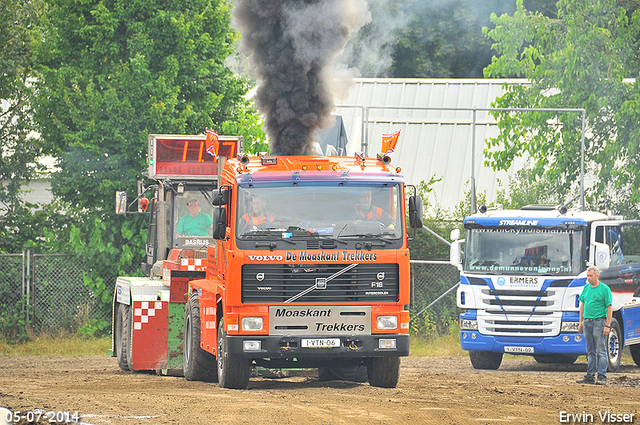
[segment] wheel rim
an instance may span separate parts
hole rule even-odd
[[[120,305],[116,305],[116,314],[113,344],[115,350],[115,354],[119,362],[122,360],[122,333],[123,315],[119,306]]]
[[[617,334],[617,330],[615,328],[611,328],[611,332],[610,332],[608,340],[609,350],[609,358],[611,363],[617,363],[618,358],[619,354],[619,339]]]
[[[217,361],[218,367],[219,379],[222,379],[224,366],[224,342],[224,338],[222,330],[222,327],[220,327],[218,335],[218,344]]]
[[[191,358],[191,343],[192,339],[191,332],[191,324],[189,315],[186,316],[185,334],[184,355],[187,365],[190,363]]]

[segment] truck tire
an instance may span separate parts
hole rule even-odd
[[[640,344],[634,344],[636,345],[629,345],[630,353],[633,359],[637,366],[640,366]]]
[[[503,353],[497,353],[485,351],[469,351],[470,358],[472,365],[474,369],[497,370],[500,366],[503,357]]]
[[[619,369],[621,361],[622,352],[622,345],[621,332],[619,324],[616,318],[612,318],[610,332],[605,341],[609,359],[608,372],[615,372]]]
[[[547,355],[535,355],[533,356],[537,363],[544,364],[573,364],[577,360],[578,356],[574,355],[552,354]]]
[[[217,365],[216,358],[211,353],[207,352],[200,347],[201,335],[201,324],[200,317],[199,302],[197,294],[192,294],[185,307],[184,347],[183,362],[184,376],[186,380],[191,381],[217,382],[218,378],[217,373]]]
[[[227,337],[224,325],[224,320],[220,320],[218,327],[218,357],[217,361],[218,383],[221,388],[240,389],[244,389],[248,386],[251,370],[251,359],[247,359],[240,357],[233,357],[229,356],[227,346]]]
[[[386,388],[396,388],[399,379],[400,361],[400,357],[372,357],[367,364],[367,372],[369,384],[372,386]]]
[[[131,326],[130,321],[130,307],[120,303],[116,303],[115,306],[114,339],[114,347],[119,367],[126,372],[130,371],[128,359],[129,353],[130,330]],[[127,315],[127,310],[129,310]]]
[[[323,381],[342,380],[347,381],[364,383],[368,381],[368,368],[365,366],[352,366],[354,367],[339,368],[332,367],[322,368],[318,368],[318,380]]]

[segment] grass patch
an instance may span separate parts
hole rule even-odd
[[[65,335],[62,334],[58,335],[43,335],[31,338],[31,340],[22,343],[10,344],[0,338],[0,356],[8,356],[13,357],[33,355],[52,356],[76,356],[105,355],[107,349],[111,349],[111,336],[97,338],[71,334]]]
[[[417,357],[439,357],[462,356],[467,355],[467,352],[461,349],[460,344],[460,333],[458,325],[452,325],[446,334],[442,335],[411,335],[410,356]]]

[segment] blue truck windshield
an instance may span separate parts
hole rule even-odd
[[[236,233],[239,239],[282,239],[309,236],[346,239],[352,238],[371,237],[382,239],[398,239],[402,237],[402,206],[400,186],[363,186],[321,185],[269,187],[258,186],[238,188],[237,224]]]
[[[467,229],[465,239],[465,249],[464,270],[473,273],[504,274],[515,274],[564,275],[570,276],[576,275],[582,271],[583,267],[581,244],[582,236],[582,231],[573,229],[557,229],[522,227],[511,227],[507,228],[479,228]]]

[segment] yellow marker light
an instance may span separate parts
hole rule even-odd
[[[337,171],[338,170],[338,166],[334,164],[332,167],[333,172],[334,171]]]
[[[401,167],[397,167],[396,170],[397,173],[400,173],[401,171]]]
[[[303,171],[306,171],[308,167],[306,166],[308,165],[303,165],[302,168]]]
[[[317,165],[317,169],[320,170],[322,170],[322,165]]]

